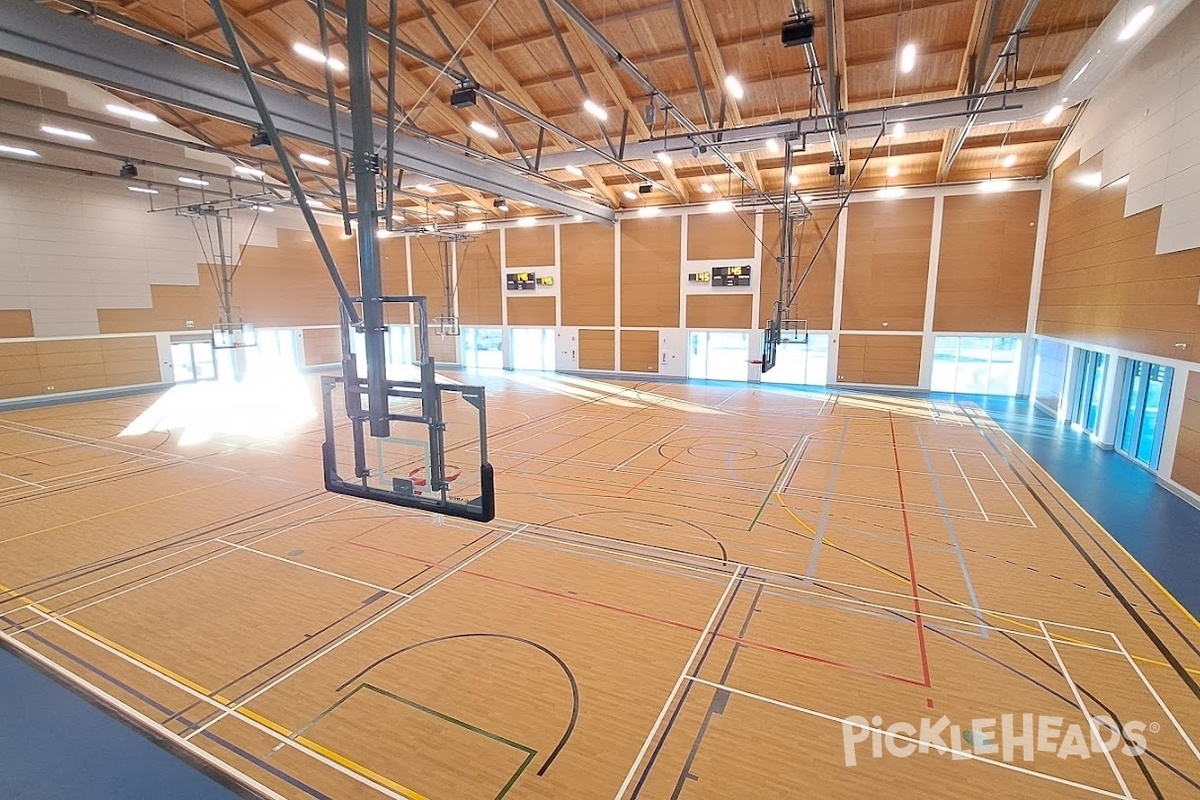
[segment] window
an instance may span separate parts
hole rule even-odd
[[[1080,365],[1075,392],[1075,402],[1073,420],[1074,424],[1088,433],[1096,434],[1103,397],[1103,390],[1108,363],[1108,354],[1085,350],[1080,350]]]
[[[176,383],[204,380],[210,380],[216,378],[216,367],[211,343],[207,341],[188,341],[186,342],[172,342],[171,347],[171,355],[173,371],[173,378]]]
[[[939,336],[935,339],[931,391],[1014,396],[1016,394],[1020,368],[1021,339],[1014,337],[965,337]]]
[[[749,332],[716,332],[694,331],[689,333],[688,370],[688,377],[698,379],[745,381],[748,379],[749,347]]]
[[[555,367],[556,343],[555,328],[514,328],[511,332],[512,358],[513,368],[524,370],[554,371]]]
[[[1125,360],[1123,373],[1121,414],[1117,439],[1117,450],[1150,468],[1156,468],[1160,457],[1162,431],[1173,375],[1174,369],[1144,361]]]
[[[461,328],[461,334],[463,366],[469,369],[499,369],[503,368],[502,345],[502,330],[498,328]]]
[[[257,338],[256,346],[244,349],[248,371],[252,372],[271,371],[295,371],[299,365],[295,331],[289,329],[269,330],[256,330]]]
[[[785,342],[778,346],[775,367],[762,374],[762,382],[773,383],[825,386],[827,382],[829,339],[829,334],[808,334],[807,343]]]

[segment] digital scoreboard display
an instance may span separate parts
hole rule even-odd
[[[509,290],[535,290],[538,283],[535,273],[531,272],[506,273],[506,288]]]
[[[711,271],[711,285],[721,287],[749,287],[751,283],[751,269],[750,265],[740,266],[714,267]]]

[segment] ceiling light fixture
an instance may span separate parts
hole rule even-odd
[[[1015,165],[1017,161],[1017,156],[1014,154],[1009,154],[1004,158],[1002,162],[1003,166],[1007,169],[1011,169]]]
[[[898,187],[885,187],[878,190],[877,194],[880,198],[887,199],[891,199],[903,197],[906,193],[905,189]]]
[[[904,122],[898,122],[893,125],[890,136],[894,138],[903,138],[906,134],[906,126]]]
[[[149,187],[129,186],[128,190],[132,192],[146,194],[157,194],[160,192],[157,190]]]
[[[480,220],[474,220],[466,223],[464,227],[465,230],[475,232],[485,230],[485,223]]]
[[[638,194],[630,190],[624,190],[623,195],[627,200],[634,201],[638,199]]]
[[[665,166],[670,166],[672,163],[672,158],[669,153],[664,150],[659,152],[655,155],[658,161]]]
[[[584,173],[580,166],[574,165],[567,165],[565,168],[567,172],[577,177],[584,177]]]
[[[806,195],[801,195],[800,199],[802,203],[806,204],[806,205],[814,201],[815,197],[810,194]]]
[[[251,207],[254,211],[269,213],[274,213],[275,210],[273,206],[268,205],[256,204]]]
[[[800,184],[800,179],[798,175],[794,172],[789,175],[788,180],[789,185],[793,187],[798,187]]]
[[[583,220],[583,215],[581,214],[576,214],[573,218],[575,222],[582,222]]]
[[[52,135],[84,141],[94,141],[93,137],[89,134],[82,132],[66,129],[50,125],[42,124],[40,128],[42,132]]]
[[[498,131],[488,125],[474,120],[470,122],[470,128],[480,134],[490,139],[497,139],[499,135]]]
[[[308,205],[313,208],[326,209],[327,207],[325,203],[317,199],[313,198],[306,198]]]
[[[184,176],[181,176],[177,179],[180,183],[197,186],[208,186],[209,182],[200,178],[196,178]]]
[[[995,193],[1007,191],[1011,187],[1012,181],[1009,179],[989,179],[979,184],[979,191],[985,193]]]
[[[899,166],[895,164],[892,164],[887,167],[887,176],[891,178],[898,177],[900,170]]]
[[[1064,109],[1062,105],[1055,105],[1046,112],[1042,118],[1042,123],[1048,125],[1054,123],[1061,115]]]
[[[734,205],[730,200],[714,200],[708,204],[708,211],[711,213],[726,213],[734,211]]]
[[[1119,41],[1127,41],[1137,34],[1150,18],[1153,14],[1154,10],[1153,6],[1147,5],[1140,9],[1129,21],[1121,31],[1116,39]]]
[[[916,61],[917,51],[916,47],[914,43],[907,43],[901,51],[899,62],[900,70],[905,73],[910,73],[914,69]]]
[[[724,85],[728,93],[733,99],[738,100],[743,99],[745,95],[745,90],[739,79],[734,74],[727,74],[724,80]]]
[[[712,184],[706,181],[701,184],[700,188],[704,193],[708,194],[712,194],[715,190]]]
[[[301,153],[299,157],[301,160],[314,165],[325,167],[330,166],[331,162],[326,158],[305,153]]]
[[[233,169],[238,173],[249,177],[260,178],[265,177],[265,172],[262,170],[242,165],[235,165]]]
[[[765,141],[765,145],[768,152],[776,155],[779,151],[779,139],[771,138]]]
[[[304,43],[300,42],[295,42],[292,49],[295,53],[308,60],[322,64],[326,64],[335,71],[344,71],[346,67],[344,63],[338,59],[333,57],[328,57],[319,50]]]
[[[536,218],[530,216],[526,216],[520,218],[517,223],[519,227],[533,227],[536,223]]]
[[[638,209],[638,216],[645,218],[659,216],[660,210],[657,206],[643,206]]]
[[[431,195],[436,194],[437,190],[433,186],[426,184],[416,184],[413,188],[423,193]]]
[[[159,121],[158,117],[148,112],[115,104],[107,104],[106,109],[111,113],[128,118],[146,122],[155,122]]]
[[[444,208],[437,211],[442,216],[446,218],[450,218],[454,217],[456,212],[451,209]]]
[[[592,116],[602,121],[608,120],[608,113],[605,108],[589,98],[583,101],[583,109]]]

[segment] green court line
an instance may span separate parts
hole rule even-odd
[[[479,727],[453,717],[404,697],[368,683],[363,683],[354,689],[346,699],[362,689],[368,689],[388,698],[401,703],[472,732],[483,736],[525,753],[526,757],[496,796],[495,800],[501,800],[508,793],[536,756],[536,750]]]
[[[783,475],[784,475],[797,451],[804,441],[805,437],[803,435],[796,443],[791,450],[776,476],[762,503],[747,529],[749,532],[754,527],[774,493],[775,489]]]

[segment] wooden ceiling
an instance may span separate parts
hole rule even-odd
[[[620,138],[622,112],[629,111],[630,141],[681,131],[660,112],[653,130],[642,120],[647,94],[548,0],[401,0],[398,38],[445,63],[461,55],[454,68],[469,70],[477,82],[602,150]],[[727,126],[809,116],[816,106],[802,47],[782,48],[779,27],[792,8],[789,0],[577,0],[576,5],[609,41],[701,129],[716,119],[724,98]],[[856,110],[967,94],[977,67],[987,76],[1027,0],[834,0],[833,34],[841,55],[831,67],[827,54],[826,1],[813,5],[816,56],[829,86],[840,75],[840,107]],[[532,156],[539,139],[540,126],[502,108],[496,116],[485,104],[459,110],[448,105],[454,82],[416,59],[401,54],[396,70],[396,102],[411,124],[432,135],[507,160],[519,161],[518,146]],[[320,46],[314,0],[224,0],[253,66],[324,94],[324,68],[294,53],[294,43]],[[943,179],[954,183],[997,177],[1040,177],[1073,116],[1070,110],[1048,127],[1035,120],[1014,124],[976,126]],[[1016,72],[1023,87],[1056,80],[1113,6],[1116,0],[1044,0],[1038,4],[1020,44]],[[889,137],[867,167],[859,187],[936,184],[953,131]],[[228,53],[207,0],[103,0],[96,5],[174,38]],[[669,167],[650,160],[631,164],[693,202],[746,191],[718,159],[677,158]],[[249,149],[246,128],[192,112],[156,107],[161,118],[218,147],[262,160],[264,151]],[[640,205],[623,197],[638,181],[614,164],[587,167],[582,177],[557,169],[548,175],[615,205]],[[828,146],[814,143],[796,161],[800,190],[814,195],[832,190]],[[782,155],[763,150],[734,156],[745,173],[766,191],[779,192],[786,183]],[[429,202],[450,201],[491,214],[491,200],[470,189],[443,185]],[[381,41],[372,41],[372,70],[377,79],[375,112],[386,114],[387,50]],[[328,0],[331,55],[345,61],[340,0]],[[388,0],[369,0],[371,25],[384,32],[388,26]],[[849,141],[851,178],[860,171],[871,141]],[[507,129],[512,138],[485,139],[470,128],[472,120]],[[909,42],[917,47],[916,68],[906,74],[899,69],[898,51]],[[733,101],[722,87],[725,74],[736,74],[745,88],[744,99]],[[603,124],[580,109],[585,96],[607,107],[609,119]],[[546,152],[576,149],[568,139],[548,132],[543,139]],[[309,172],[305,183],[319,193],[335,181],[332,166],[323,185]],[[338,95],[347,99],[345,72],[334,73]],[[80,13],[80,3],[50,2],[66,13]],[[648,202],[680,202],[657,190]],[[305,148],[289,143],[294,156]],[[130,29],[99,20],[134,36]]]

